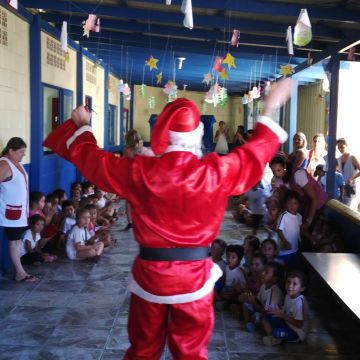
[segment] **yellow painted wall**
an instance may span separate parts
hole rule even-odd
[[[167,103],[167,95],[163,92],[163,88],[146,86],[144,98],[140,94],[140,85],[134,85],[134,117],[134,127],[140,134],[145,141],[150,141],[150,132],[149,119],[151,114],[159,114]],[[240,96],[233,97],[229,96],[229,103],[223,108],[219,106],[215,107],[211,104],[206,104],[206,111],[201,113],[205,115],[214,115],[218,124],[221,120],[226,122],[229,134],[231,138],[236,131],[237,126],[243,124],[243,108]],[[185,91],[180,90],[178,93],[178,98],[185,97],[195,102],[202,112],[205,92]],[[149,96],[155,96],[156,100],[156,105],[154,109],[150,109],[148,104]],[[214,133],[217,129],[217,123],[214,126]],[[125,107],[129,107],[127,102],[125,100]]]
[[[322,133],[326,135],[327,130],[326,125],[326,106],[321,82],[317,82],[306,86],[300,86],[298,90],[298,101],[297,124],[297,131],[305,132],[308,142],[308,147],[311,147],[312,137],[317,133]]]
[[[30,162],[30,83],[29,46],[29,24],[4,8],[0,6],[0,19],[2,15],[7,19],[6,26],[0,23],[0,27],[2,35],[0,43],[0,142],[1,151],[10,138],[16,136],[22,138],[28,144],[27,154],[23,161],[25,164]],[[4,45],[4,35],[7,39]]]
[[[64,55],[61,51],[60,41],[53,37],[42,31],[41,34],[41,60],[42,82],[48,84],[73,91],[73,98],[74,106],[75,108],[76,96],[76,72],[77,62],[76,51],[68,46],[69,57],[69,61],[65,61]]]
[[[94,134],[100,147],[104,147],[104,86],[105,88],[104,77],[105,75],[104,68],[98,65],[96,66],[94,62],[86,57],[83,57],[83,71],[84,77],[83,81],[84,85],[84,103],[85,101],[85,96],[92,96],[92,107],[96,112],[98,114],[92,113],[92,126]]]

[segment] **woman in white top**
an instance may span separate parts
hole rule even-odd
[[[225,127],[225,122],[220,120],[219,124],[219,128],[216,132],[214,140],[215,140],[216,144],[215,148],[215,152],[221,155],[225,155],[229,152],[227,135]]]
[[[344,198],[344,204],[349,206],[353,210],[357,211],[360,199],[360,164],[358,160],[355,156],[350,154],[348,144],[344,138],[342,138],[337,140],[337,146],[339,151],[341,155],[338,159],[338,164],[339,170],[342,174],[344,178],[345,185]]]
[[[313,147],[309,151],[308,155],[308,159],[307,170],[309,174],[315,178],[314,174],[318,165],[323,165],[327,164],[325,159],[327,155],[326,147],[326,143],[324,135],[321,133],[319,133],[315,135],[314,136],[312,140],[313,142]]]
[[[6,234],[9,241],[9,250],[10,256],[15,268],[15,281],[35,282],[39,279],[27,273],[21,263],[21,248],[22,244],[21,237],[22,233],[26,230],[28,223],[29,208],[28,199],[28,177],[24,168],[20,163],[25,155],[27,145],[20,137],[13,137],[8,142],[0,157],[0,226],[4,228]]]

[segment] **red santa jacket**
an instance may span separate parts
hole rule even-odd
[[[77,130],[75,125],[71,120],[58,127],[49,136],[43,144],[73,163],[89,181],[105,191],[115,193],[128,200],[131,205],[135,239],[144,247],[160,248],[209,246],[218,233],[227,204],[228,196],[244,193],[261,179],[265,166],[274,156],[286,134],[279,126],[266,117],[261,117],[258,122],[252,139],[246,144],[221,157],[214,153],[210,153],[199,159],[190,152],[182,151],[169,152],[159,157],[146,157],[138,156],[133,159],[118,157],[99,148],[89,126],[84,126]],[[133,266],[133,282],[131,290],[149,301],[168,303],[187,302],[203,297],[212,290],[214,281],[220,274],[213,266],[211,259],[192,261],[147,261],[137,257]]]

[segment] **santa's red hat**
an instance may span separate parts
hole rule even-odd
[[[197,106],[194,102],[184,98],[180,98],[168,104],[167,104],[157,119],[152,131],[151,142],[151,147],[156,155],[164,153],[170,145],[175,145],[179,148],[175,149],[180,151],[183,147],[185,152],[193,149],[199,149],[201,146],[201,141],[203,134],[203,125],[200,119],[200,112]]]

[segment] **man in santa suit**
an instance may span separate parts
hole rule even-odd
[[[129,286],[132,293],[128,323],[129,338],[131,346],[123,359],[160,359],[166,341],[174,359],[188,360],[207,359],[207,346],[211,337],[214,322],[213,305],[213,285],[221,275],[221,269],[209,258],[209,247],[219,231],[229,196],[241,194],[253,187],[262,177],[265,165],[270,161],[287,135],[276,123],[266,116],[259,116],[253,138],[246,144],[221,157],[214,153],[201,156],[201,144],[203,129],[198,108],[193,102],[185,99],[178,99],[167,105],[159,116],[152,131],[151,146],[156,157],[137,156],[133,159],[118,157],[99,148],[89,125],[91,116],[82,105],[73,111],[71,120],[56,128],[43,144],[73,163],[86,178],[104,191],[115,193],[131,203],[135,238],[140,246],[140,251],[134,262]],[[277,103],[284,103],[290,94],[291,82],[287,80],[282,82],[271,92],[267,101],[265,115],[269,115]]]

